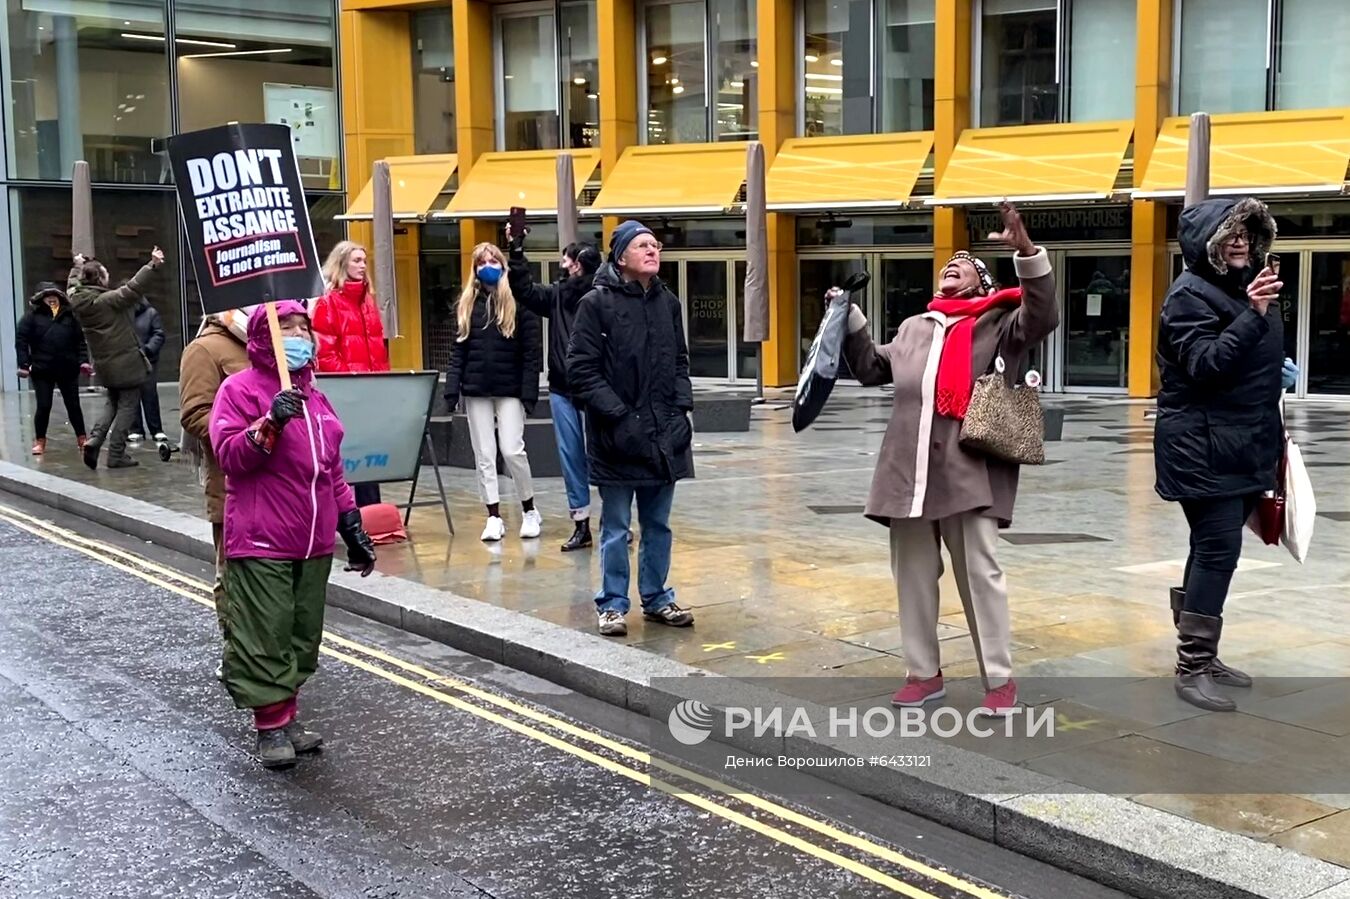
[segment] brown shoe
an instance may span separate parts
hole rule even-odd
[[[45,438],[37,438],[34,443],[31,450],[32,455],[39,456],[44,454],[46,449],[47,439]]]

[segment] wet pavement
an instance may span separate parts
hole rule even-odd
[[[5,496],[0,506],[0,550],[7,560],[0,609],[0,896],[498,897],[879,896],[900,892],[919,899],[1020,895],[1050,899],[1118,899],[1123,895],[835,788],[816,805],[768,801],[683,778],[688,769],[657,768],[636,740],[635,716],[500,666],[340,612],[332,612],[319,673],[301,694],[302,717],[328,738],[323,751],[282,772],[263,771],[250,757],[251,720],[232,706],[211,673],[220,650],[204,565]]]
[[[1247,541],[1225,620],[1223,659],[1279,686],[1238,698],[1242,711],[1220,723],[1175,699],[1165,679],[1176,655],[1166,591],[1180,580],[1188,533],[1179,509],[1155,497],[1148,404],[1112,400],[1054,398],[1067,412],[1063,442],[1048,444],[1049,465],[1024,469],[1016,517],[1000,548],[1010,587],[1016,676],[1111,679],[1101,692],[1075,698],[1074,739],[1028,758],[1025,747],[996,744],[966,746],[1067,780],[1110,766],[1138,772],[1185,764],[1222,765],[1235,787],[1220,795],[1137,790],[1136,801],[1350,866],[1350,795],[1340,786],[1291,794],[1244,792],[1243,773],[1269,765],[1293,744],[1325,758],[1350,760],[1350,729],[1344,687],[1320,705],[1301,695],[1294,677],[1342,678],[1350,666],[1350,619],[1343,612],[1350,586],[1350,405],[1290,403],[1290,429],[1303,448],[1319,499],[1318,533],[1308,562],[1300,567],[1283,549]],[[671,582],[698,619],[694,629],[673,632],[630,615],[628,643],[720,673],[736,676],[803,678],[815,701],[879,701],[875,678],[899,680],[905,674],[884,529],[860,517],[890,405],[885,392],[843,389],[813,429],[794,436],[785,398],[756,408],[750,433],[697,435],[697,480],[679,485],[672,521],[677,540]],[[449,537],[438,508],[416,511],[408,545],[382,548],[381,570],[582,630],[594,629],[595,556],[556,552],[570,530],[561,480],[537,480],[546,539],[487,547],[476,540],[483,521],[470,470],[447,470],[458,537]],[[185,463],[160,463],[145,449],[139,470],[90,472],[82,467],[56,412],[50,453],[38,464],[27,457],[29,426],[13,393],[3,396],[0,456],[180,511],[202,514],[198,489]],[[943,582],[943,663],[947,676],[972,676],[978,669],[950,574]],[[511,534],[519,522],[519,507],[503,501]],[[174,417],[172,391],[164,391],[166,420]],[[839,686],[819,693],[825,675]]]

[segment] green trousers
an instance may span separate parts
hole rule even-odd
[[[225,633],[223,670],[226,688],[238,708],[259,708],[286,700],[295,694],[316,670],[323,627],[326,588],[333,558],[327,556],[308,560],[231,559],[224,571],[224,608],[221,615]]]

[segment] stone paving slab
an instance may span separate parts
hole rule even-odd
[[[680,486],[673,523],[677,537],[672,582],[700,618],[689,639],[630,615],[628,647],[595,638],[589,597],[596,582],[592,558],[556,554],[565,524],[561,483],[541,478],[538,501],[557,540],[534,546],[511,540],[489,549],[475,541],[479,517],[470,481],[451,476],[452,502],[461,537],[449,539],[438,511],[414,514],[409,545],[383,548],[380,575],[356,588],[335,577],[337,604],[503,661],[642,711],[653,708],[649,679],[721,667],[758,676],[865,675],[899,679],[905,663],[897,648],[859,645],[859,635],[893,636],[896,599],[885,559],[885,530],[854,515],[816,515],[808,507],[862,501],[879,437],[858,436],[839,446],[837,434],[791,435],[784,410],[760,408],[748,435],[699,437],[700,448],[734,452],[699,461],[700,480]],[[1063,443],[1052,448],[1058,467],[1025,470],[1015,533],[1091,533],[1104,541],[1002,546],[1011,589],[1018,673],[1062,676],[1159,675],[1172,661],[1165,592],[1186,530],[1179,512],[1151,495],[1152,459],[1128,459],[1105,466],[1102,442],[1085,439],[1123,426],[1148,431],[1141,404],[1073,402]],[[1336,549],[1350,541],[1350,523],[1320,518],[1313,557],[1301,569],[1279,550],[1247,544],[1247,557],[1261,564],[1240,571],[1228,620],[1237,662],[1259,675],[1342,676],[1350,665],[1350,629],[1320,626],[1340,613],[1350,576]],[[86,471],[54,421],[51,453],[37,465],[26,455],[27,407],[10,394],[0,397],[0,457],[59,477],[37,489],[32,478],[5,466],[3,480],[23,483],[52,504],[137,533],[200,556],[207,536],[197,485],[182,462],[159,463],[142,450],[143,467],[127,472]],[[1308,830],[1350,805],[1343,794],[1304,794],[1305,805],[1235,792],[1208,803],[1152,798],[1166,813],[1117,797],[1090,797],[1152,815],[1150,827],[1179,828],[1176,839],[1205,841],[1216,823],[1261,820],[1262,827],[1234,823],[1230,830],[1317,855],[1329,841]],[[1129,746],[1133,739],[1188,752],[1139,733],[1188,721],[1075,697],[1097,713],[1088,733],[1065,743],[1063,760],[1021,759],[1022,768],[1069,766],[1073,754]],[[1261,892],[1262,880],[1230,879],[1214,855],[1209,865],[1171,866],[1186,895],[1240,895],[1309,895],[1350,877],[1344,869],[1312,867],[1297,892]],[[1076,821],[1077,837],[1103,842],[1091,853],[1114,862],[1098,871],[1126,888],[1146,887],[1158,860],[1118,841],[1101,813],[1093,837]],[[954,629],[943,645],[949,676],[975,672],[950,574],[944,581],[944,623]],[[981,802],[952,796],[932,803],[976,833],[999,814]],[[875,398],[845,393],[831,408],[842,422],[884,410]],[[1014,826],[999,837],[1024,842],[1032,853],[1059,858],[1074,841],[1043,845]],[[1344,467],[1313,473],[1319,495],[1343,494],[1350,480]],[[1286,721],[1256,713],[1250,718],[1320,737],[1336,737],[1307,719]],[[1291,407],[1291,429],[1304,443],[1313,424],[1315,407]],[[801,698],[824,702],[861,700],[843,689]],[[1233,763],[1207,751],[1194,754],[1219,768]],[[986,771],[997,759],[965,752]],[[1274,697],[1253,695],[1254,714]],[[1232,814],[1214,814],[1215,804],[1227,804]],[[166,392],[166,419],[175,410]]]

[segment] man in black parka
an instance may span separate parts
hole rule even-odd
[[[692,613],[675,605],[675,593],[667,586],[673,538],[669,523],[676,481],[693,476],[691,419],[693,397],[680,302],[658,278],[661,247],[650,230],[637,221],[626,221],[613,232],[609,260],[596,273],[593,290],[582,299],[573,327],[566,368],[573,396],[585,405],[590,476],[601,497],[601,565],[604,582],[596,597],[600,633],[616,637],[628,633],[624,616],[629,608],[630,571],[627,540],[633,502],[637,503],[641,535],[638,557],[638,584],[645,619],[680,628],[694,623]]]
[[[1217,660],[1224,604],[1240,554],[1243,527],[1263,492],[1274,488],[1285,441],[1279,403],[1293,364],[1285,359],[1279,277],[1264,265],[1276,234],[1276,223],[1263,203],[1253,198],[1207,200],[1186,209],[1181,216],[1178,237],[1187,268],[1171,286],[1163,307],[1157,348],[1161,377],[1155,438],[1156,491],[1163,499],[1181,502],[1191,533],[1184,587],[1172,590],[1172,609],[1179,636],[1176,690],[1185,701],[1209,710],[1232,710],[1236,705],[1214,685],[1251,686],[1251,678]]]

